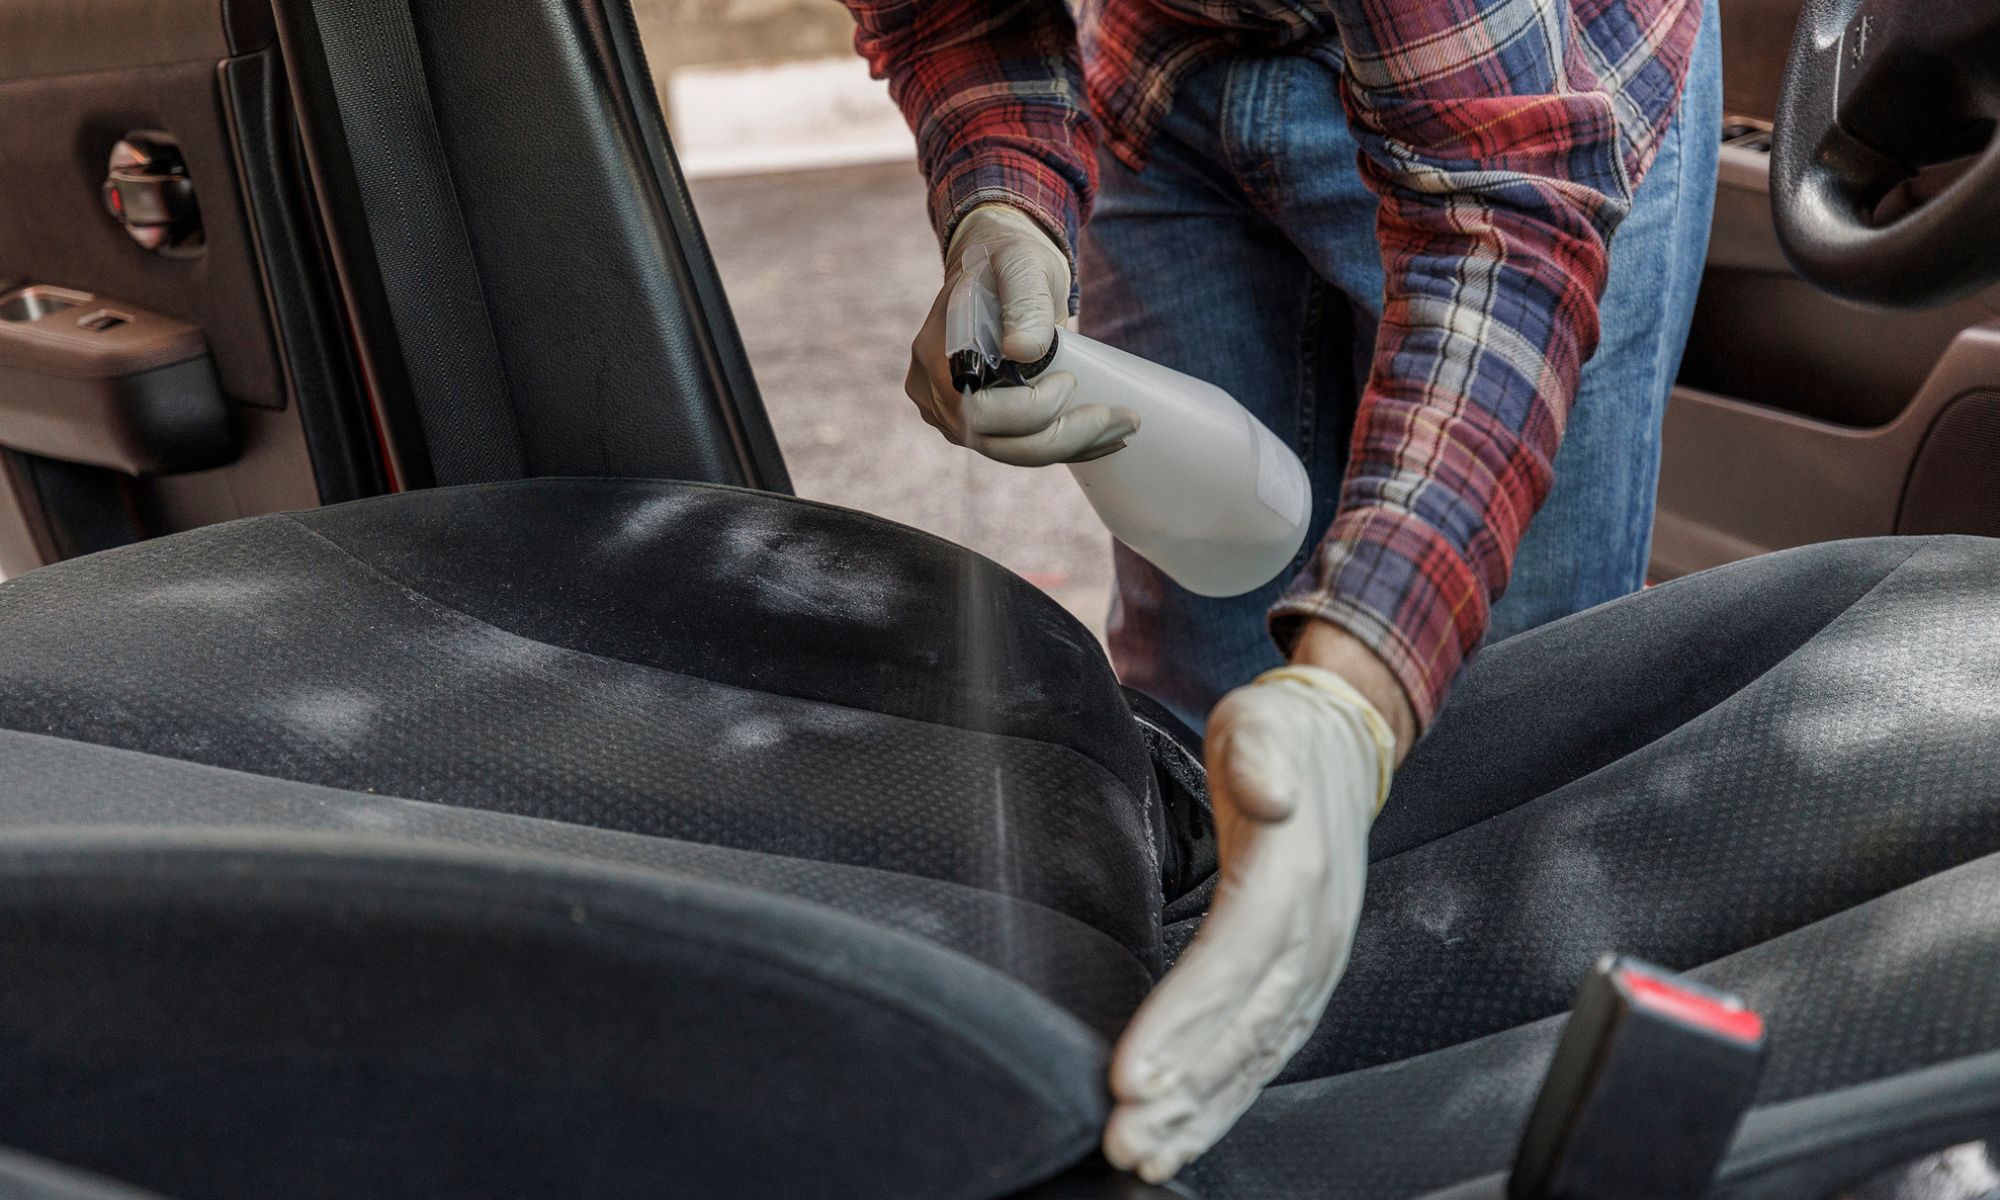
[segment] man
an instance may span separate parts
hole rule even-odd
[[[1219,1139],[1312,1031],[1344,966],[1360,908],[1369,827],[1398,765],[1484,637],[1525,628],[1638,588],[1647,554],[1661,410],[1681,353],[1705,242],[1720,112],[1715,17],[1699,0],[1087,0],[1075,25],[1060,0],[846,0],[859,25],[857,43],[911,120],[946,261],[945,287],[916,341],[908,389],[927,419],[956,441],[1004,462],[1041,466],[1111,453],[1139,429],[1135,414],[1071,401],[1075,381],[1059,374],[962,398],[953,392],[943,353],[943,304],[970,245],[985,245],[997,279],[1007,357],[1035,361],[1082,290],[1089,330],[1124,348],[1222,384],[1301,453],[1315,478],[1317,535],[1297,580],[1236,601],[1200,600],[1122,550],[1112,652],[1125,679],[1206,724],[1223,872],[1201,935],[1136,1016],[1116,1053],[1108,1157],[1160,1181]]]

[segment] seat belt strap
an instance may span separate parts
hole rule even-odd
[[[409,0],[312,0],[316,23],[379,270],[438,484],[458,484],[523,478],[527,473],[526,457],[476,262],[437,124]]]

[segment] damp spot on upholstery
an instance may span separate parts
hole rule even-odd
[[[757,604],[775,615],[833,617],[852,623],[876,627],[889,625],[903,608],[897,573],[879,571],[879,564],[852,560],[826,541],[746,523],[729,529],[720,540],[723,553],[760,583],[755,592]]]
[[[136,608],[179,608],[221,613],[255,611],[270,600],[272,590],[263,581],[210,578],[198,578],[162,582],[136,591],[123,600]]]
[[[314,741],[343,745],[359,743],[372,732],[380,707],[380,700],[358,691],[336,688],[314,688],[280,701],[278,706],[282,721]]]
[[[752,717],[735,722],[723,735],[724,748],[735,751],[766,751],[774,748],[784,741],[787,731],[782,722],[766,717]]]
[[[643,500],[633,505],[616,528],[605,532],[595,546],[598,556],[610,558],[621,558],[651,543],[661,541],[669,531],[687,519],[690,506],[687,496],[680,494],[664,494]]]

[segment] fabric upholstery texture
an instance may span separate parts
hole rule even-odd
[[[1632,953],[1741,993],[1768,1015],[1773,1049],[1760,1100],[1773,1103],[2000,1048],[2000,974],[1990,969],[2000,940],[2000,641],[1990,625],[2000,543],[1966,538],[1856,542],[1789,552],[1679,581],[1494,646],[1403,773],[1376,830],[1367,904],[1349,970],[1312,1042],[1233,1134],[1191,1173],[1202,1194],[1233,1199],[1405,1196],[1506,1167],[1578,982],[1602,952]]]
[[[1161,925],[1160,799],[1137,727],[1094,643],[1052,603],[994,565],[927,537],[820,505],[693,484],[547,481],[422,493],[190,534],[49,569],[0,586],[0,957],[25,984],[0,990],[0,1141],[178,1196],[605,1195],[898,1195],[995,1200],[1086,1157],[1102,1121],[1109,1041],[1200,918]],[[2000,543],[1906,538],[1809,548],[1689,578],[1491,647],[1406,768],[1375,831],[1367,907],[1347,977],[1309,1047],[1188,1181],[1207,1200],[1409,1197],[1505,1168],[1578,980],[1602,951],[1634,953],[1744,994],[1767,1013],[1774,1049],[1753,1128],[1791,1130],[1846,1094],[2000,1048],[2000,646],[1989,621]]]
[[[881,870],[604,830],[578,825],[328,789],[40,736],[0,731],[0,830],[146,831],[146,836],[266,830],[439,845],[633,869],[668,878],[739,888],[805,902],[945,946],[1034,989],[1102,1035],[1114,1036],[1151,983],[1151,974],[1107,934],[1040,906],[987,888]]]
[[[936,944],[759,892],[529,857],[255,831],[224,835],[16,836],[0,847],[0,943],[12,971],[0,1008],[0,1118],[9,1142],[180,1197],[243,1197],[780,1195],[804,1180],[815,1195],[987,1197],[1031,1183],[1088,1151],[1101,1122],[1102,1041],[1046,1001]]]
[[[217,527],[36,573],[0,589],[0,726],[329,786],[972,883],[1047,905],[1111,934],[1144,962],[1157,958],[1158,839],[1148,762],[1108,667],[1080,625],[1025,583],[949,544],[886,525],[857,535],[851,515],[801,502],[696,485],[551,481],[432,492]]]
[[[9,1151],[0,1151],[0,1194],[15,1200],[159,1200],[120,1184],[74,1171]]]
[[[995,1093],[967,1060],[944,1065],[904,1023],[838,1019],[840,988],[765,990],[730,1035],[727,1004],[673,1020],[675,941],[664,934],[623,1007],[566,1026],[562,1004],[527,1005],[581,1061],[620,1047],[665,1062],[708,1046],[707,1072],[661,1072],[654,1116],[690,1131],[650,1160],[690,1162],[689,1187],[756,1178],[750,1145],[793,1148],[763,1165],[805,1171],[817,1194],[999,1195],[1078,1159],[1102,1122],[1104,1050],[1159,970],[1160,807],[1144,745],[1100,650],[1058,605],[987,561],[915,532],[793,499],[681,483],[541,481],[421,493],[294,517],[260,518],[64,565],[0,586],[0,727],[21,731],[4,752],[14,831],[135,823],[167,848],[207,823],[284,834],[246,873],[282,871],[299,835],[360,834],[364,847],[438,841],[581,871],[641,867],[655,888],[769,908],[759,929],[823,931],[826,978],[914,993],[920,970],[885,971],[879,945],[923,946],[929,971],[974,978],[924,1010],[943,1040],[1062,1029],[1043,1054],[1014,1053],[1037,1086]],[[423,1093],[411,1080],[429,1052],[400,1045],[408,1094],[389,1102],[328,1079],[278,1072],[266,1094],[156,1069],[227,1114],[278,1110],[277,1096],[327,1088],[352,1102],[315,1157],[296,1141],[278,1162],[327,1178],[325,1194],[398,1194],[323,1162],[369,1115],[424,1101],[490,1138],[516,1108],[538,1111],[552,1163],[574,1163],[609,1120],[605,1094],[556,1103],[566,1084],[523,1066],[533,1085],[449,1110],[449,1088]],[[721,1056],[754,1057],[776,1026],[827,1026],[789,1075],[761,1079],[777,1113],[823,1135],[729,1141],[710,1114]],[[306,955],[357,914],[328,901],[272,929],[228,929],[188,952],[247,970],[249,946],[299,943]],[[594,972],[589,951],[551,942],[542,965],[506,956],[468,908],[467,930],[437,913],[440,958],[513,962],[517,971]],[[73,1087],[85,1096],[117,1090],[61,1056],[20,1067],[15,1095]],[[198,908],[216,859],[197,857],[161,870],[161,892]],[[19,1109],[0,1134],[33,1151],[60,1132]],[[61,925],[61,910],[31,907],[32,889],[11,903],[20,936]],[[507,1046],[505,1003],[463,1032],[467,1042]],[[592,1175],[586,1194],[633,1194],[644,1156],[625,1174]],[[153,944],[103,921],[103,960]],[[191,1194],[258,1195],[273,1179],[244,1174]],[[265,1053],[302,1071],[307,1041],[278,1039]],[[61,1126],[144,1130],[109,1109]],[[444,1010],[512,986],[494,975],[487,988],[446,990]],[[130,1167],[134,1145],[118,1142],[84,1164]],[[457,1177],[477,1181],[553,1181],[524,1168]],[[679,1038],[647,1041],[639,999]],[[866,1105],[829,1105],[843,1071]],[[87,854],[68,876],[75,896],[90,895]],[[413,969],[413,958],[362,972],[369,980]],[[121,922],[154,901],[128,896]],[[197,982],[168,974],[161,996]],[[351,1048],[336,1031],[324,1053]]]

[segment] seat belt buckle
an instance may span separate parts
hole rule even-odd
[[[1635,959],[1607,955],[1583,984],[1530,1118],[1508,1183],[1509,1200],[1698,1200],[1706,1193],[1756,1092],[1765,1057],[1765,1022],[1738,998],[1693,983]]]

